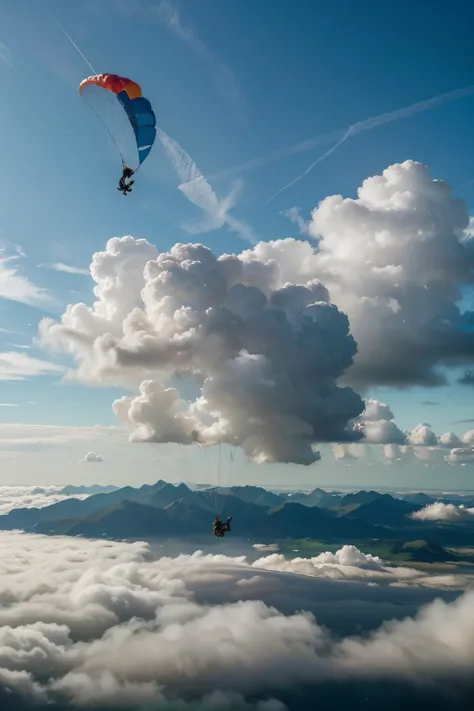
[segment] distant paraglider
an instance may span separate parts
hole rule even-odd
[[[141,87],[135,82],[129,79],[112,74],[100,74],[83,79],[79,87],[79,92],[88,105],[96,114],[111,137],[119,152],[122,160],[123,173],[117,188],[125,195],[129,193],[134,182],[130,179],[147,157],[152,149],[156,136],[156,118],[149,100],[143,97]]]

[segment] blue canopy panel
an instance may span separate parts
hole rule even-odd
[[[117,98],[125,110],[128,116],[136,138],[140,165],[146,158],[150,152],[156,137],[156,117],[149,101],[143,97],[138,97],[131,100],[125,90],[117,94]]]

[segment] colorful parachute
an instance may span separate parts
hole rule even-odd
[[[140,166],[149,154],[156,137],[156,118],[150,103],[147,99],[143,97],[141,87],[129,79],[112,74],[102,74],[86,78],[81,83],[79,89],[80,94],[102,122],[119,151],[123,163],[134,170]]]

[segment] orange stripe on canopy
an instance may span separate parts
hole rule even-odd
[[[90,76],[82,81],[79,87],[79,91],[81,94],[85,87],[89,85],[95,85],[108,90],[118,95],[122,91],[126,91],[130,99],[134,99],[142,96],[142,92],[141,87],[130,79],[113,74],[98,74],[100,75]]]

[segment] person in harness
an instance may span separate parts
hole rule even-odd
[[[132,191],[131,187],[134,183],[134,181],[129,179],[134,175],[134,171],[125,165],[123,167],[123,173],[118,185],[117,189],[126,195]],[[130,182],[125,182],[128,180]]]
[[[224,537],[226,532],[230,532],[231,531],[230,527],[230,523],[232,519],[232,516],[228,517],[226,523],[222,522],[219,515],[217,515],[213,523],[214,535],[218,537]]]

